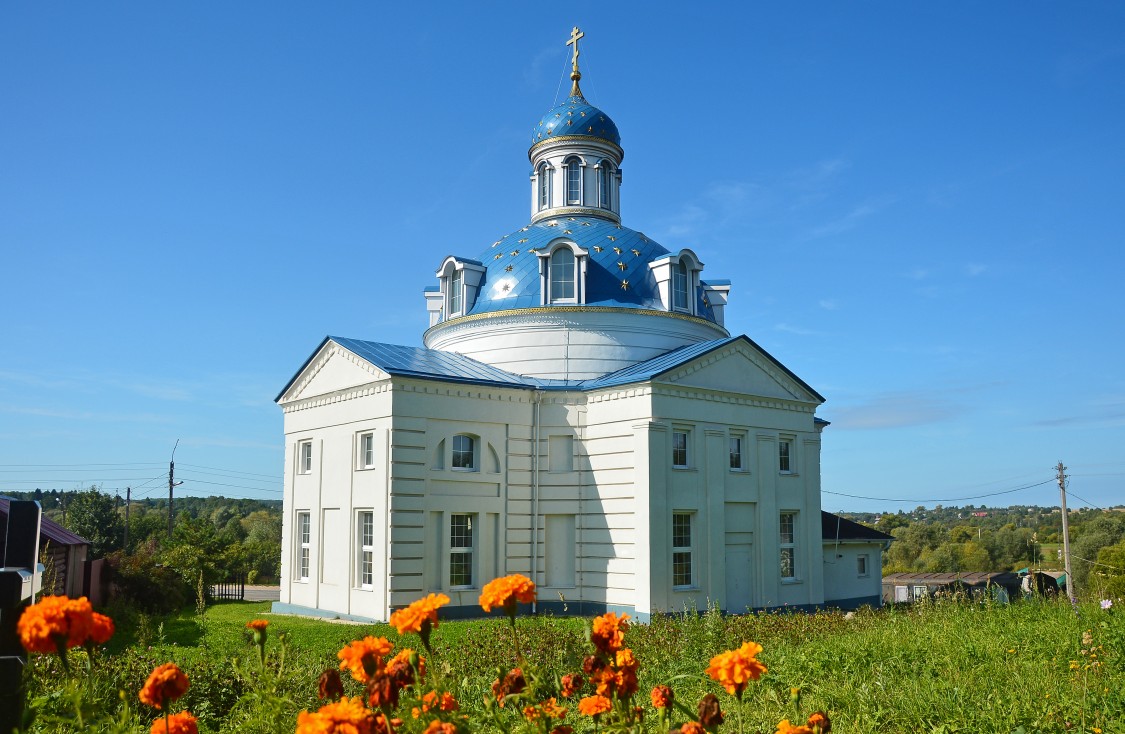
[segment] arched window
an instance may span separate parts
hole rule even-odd
[[[682,260],[673,267],[673,309],[688,310],[689,278],[688,269]]]
[[[611,190],[610,186],[611,170],[610,165],[608,161],[602,161],[599,166],[598,171],[598,193],[599,207],[607,209],[611,209]]]
[[[582,172],[579,159],[575,158],[570,158],[566,164],[567,200],[567,205],[581,205],[582,201]]]
[[[473,437],[465,434],[458,434],[453,437],[452,446],[452,459],[451,463],[453,469],[468,470],[474,470],[477,468],[476,455],[476,443]]]
[[[576,297],[575,290],[575,257],[572,251],[565,247],[561,247],[552,253],[549,261],[550,277],[550,302],[574,301]]]
[[[459,314],[462,309],[462,297],[463,271],[457,268],[453,273],[450,279],[450,290],[449,299],[451,316]]]
[[[545,162],[539,165],[538,170],[538,209],[541,210],[548,208],[550,204],[550,179],[549,168]]]

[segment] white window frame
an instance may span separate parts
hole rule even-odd
[[[311,571],[311,511],[304,510],[295,512],[296,541],[295,576],[296,580],[303,582],[309,581],[309,575]]]
[[[611,184],[612,170],[611,165],[607,160],[603,160],[598,164],[597,171],[599,206],[604,209],[612,210],[612,199]]]
[[[783,582],[793,582],[799,579],[798,568],[797,540],[798,536],[798,513],[794,511],[781,511],[779,515],[779,576]],[[788,523],[788,537],[786,533],[786,527]]]
[[[452,317],[462,314],[464,307],[464,271],[460,268],[455,268],[450,275],[449,282],[449,316]]]
[[[676,469],[685,469],[690,468],[691,454],[690,446],[691,440],[690,430],[678,428],[672,430],[672,446],[671,455],[672,467]],[[678,437],[682,437],[682,447],[677,447]],[[678,456],[678,452],[682,452],[682,457]],[[682,462],[678,460],[682,458]]]
[[[357,541],[356,545],[357,549],[357,586],[364,590],[372,590],[374,586],[374,557],[375,553],[374,540],[374,510],[359,510],[357,514],[356,531]]]
[[[537,170],[537,211],[542,211],[551,207],[551,167],[545,162],[541,162]]]
[[[779,438],[778,445],[778,470],[780,474],[789,475],[796,474],[795,467],[795,442],[794,437],[784,436]]]
[[[299,441],[297,445],[298,467],[298,473],[305,475],[312,473],[312,439]]]
[[[549,303],[577,303],[578,283],[578,273],[579,265],[577,256],[569,247],[558,247],[551,252],[548,258],[548,273]],[[570,275],[569,279],[557,278],[556,273],[560,269],[556,259],[561,253],[562,257],[569,258]],[[556,282],[561,286],[569,285],[570,295],[561,295],[557,293]]]
[[[862,578],[866,578],[870,576],[870,558],[868,554],[859,554],[857,557],[857,577]]]
[[[694,512],[677,511],[672,513],[672,530],[671,534],[672,560],[671,568],[673,589],[684,589],[695,588],[693,543],[694,537]]]
[[[914,585],[912,588],[912,601],[918,601],[928,597],[928,588],[924,585]]]
[[[570,157],[564,163],[564,180],[566,205],[571,206],[581,206],[583,202],[583,163],[581,159],[577,157]],[[573,171],[574,181],[577,185],[576,196],[572,197],[572,173]]]
[[[672,265],[672,305],[674,311],[690,312],[692,290],[691,286],[692,272],[682,259]]]
[[[374,431],[359,433],[357,444],[357,468],[360,470],[366,470],[374,468],[375,464],[375,456]]]
[[[453,436],[451,443],[451,459],[450,466],[454,471],[471,472],[479,471],[480,457],[480,438],[471,434],[461,433]],[[466,453],[470,464],[458,466],[459,456],[463,462]],[[459,447],[466,439],[469,443],[467,452],[463,446]]]
[[[450,589],[469,589],[476,588],[477,574],[477,546],[479,534],[478,514],[474,513],[449,513],[445,529],[448,543],[449,574],[447,580]],[[457,569],[464,569],[467,565],[468,583],[453,583],[466,580],[454,577],[455,569],[454,558],[457,558]],[[467,545],[465,539],[466,531],[468,536]],[[464,525],[460,522],[464,518]],[[455,529],[459,531],[455,536]]]
[[[728,438],[729,468],[731,472],[744,472],[747,470],[745,453],[746,443],[746,438],[745,434],[739,433],[731,433]],[[735,451],[736,443],[737,442],[737,452]],[[737,455],[737,464],[735,458]]]

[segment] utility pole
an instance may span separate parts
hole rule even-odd
[[[174,446],[170,462],[168,486],[169,496],[168,525],[168,537],[171,541],[173,534],[173,521],[174,517],[173,500],[173,488],[184,482],[174,482],[174,455],[175,451],[178,446],[178,438]]]
[[[131,487],[127,487],[125,521],[124,536],[123,549],[127,554],[128,550],[129,521],[130,515],[131,493]]]
[[[1069,536],[1068,512],[1066,502],[1066,477],[1065,472],[1066,468],[1060,460],[1056,466],[1057,474],[1057,481],[1060,489],[1064,559],[1064,567],[1067,579],[1066,584],[1069,598],[1072,604],[1076,604],[1076,596],[1071,566],[1071,558]]]

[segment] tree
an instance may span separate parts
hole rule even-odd
[[[74,494],[68,501],[67,510],[67,528],[91,542],[91,554],[93,558],[102,558],[111,552],[122,548],[124,525],[117,510],[115,500],[92,486],[88,490]]]

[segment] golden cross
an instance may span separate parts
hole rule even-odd
[[[574,45],[573,59],[572,61],[573,67],[573,71],[578,72],[578,64],[579,48],[578,41],[585,36],[576,25],[572,30],[570,40],[568,40],[566,45]]]

